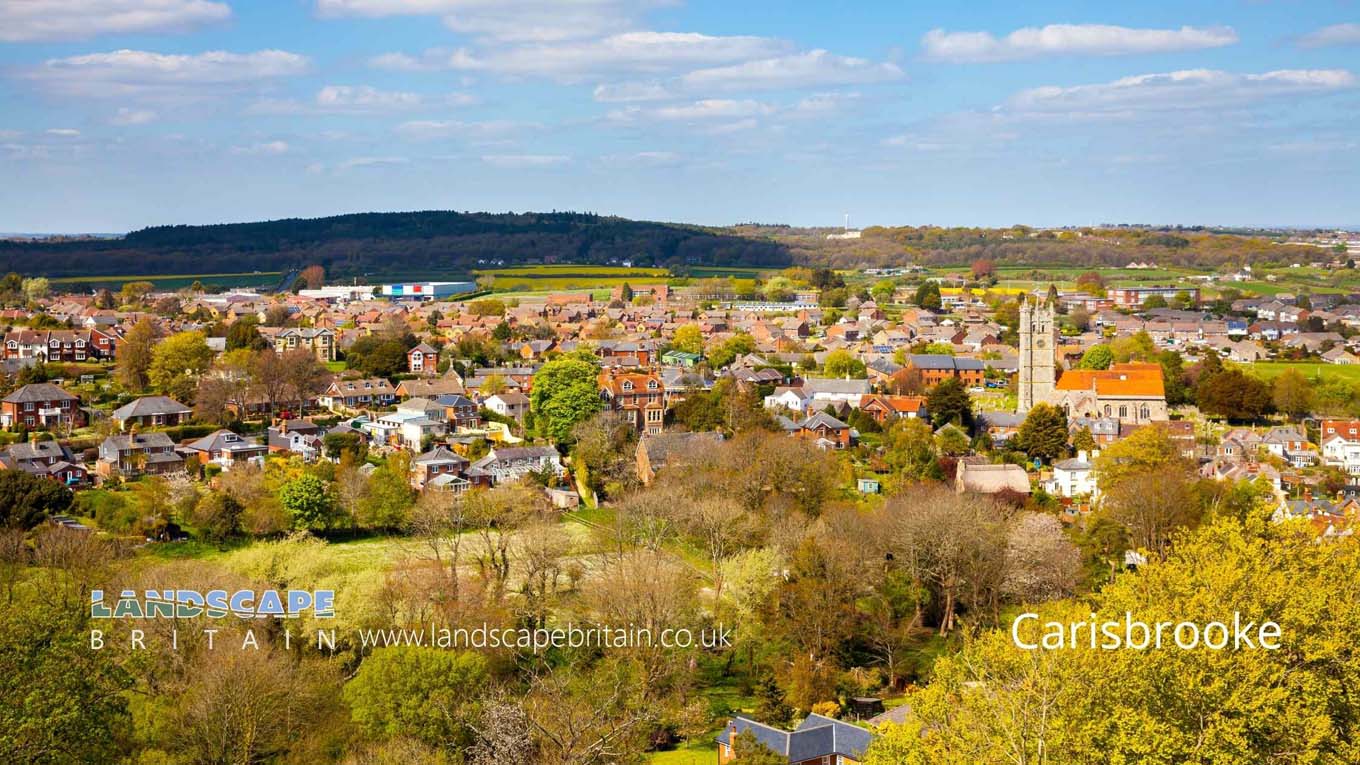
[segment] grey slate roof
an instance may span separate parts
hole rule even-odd
[[[112,414],[114,419],[125,420],[134,417],[138,417],[169,414],[187,414],[191,412],[190,408],[185,405],[166,396],[150,396],[137,399],[115,410]]]
[[[732,732],[741,733],[749,730],[759,741],[779,754],[788,758],[790,762],[802,762],[830,755],[839,755],[859,761],[874,739],[874,734],[867,730],[851,724],[812,713],[794,731],[788,732],[739,716],[734,717],[727,728],[717,738],[720,743],[731,745]]]
[[[21,387],[11,393],[3,399],[4,402],[13,403],[19,403],[38,402],[56,400],[78,400],[78,397],[51,383],[33,383]]]

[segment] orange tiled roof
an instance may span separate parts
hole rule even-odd
[[[1100,396],[1129,397],[1164,397],[1165,393],[1161,365],[1153,363],[1135,363],[1113,364],[1108,370],[1095,370],[1077,369],[1065,371],[1056,386],[1057,390],[1078,391],[1094,391]]]

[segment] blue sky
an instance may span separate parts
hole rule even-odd
[[[585,210],[641,218],[718,224],[751,221],[833,226],[848,212],[853,225],[1052,225],[1124,222],[1289,225],[1360,225],[1360,5],[1350,0],[1097,3],[1030,2],[934,3],[651,0],[0,0],[0,231],[120,231],[162,223],[206,223],[373,210]]]

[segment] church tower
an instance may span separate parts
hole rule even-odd
[[[1051,300],[1039,298],[1033,295],[1026,295],[1021,304],[1019,315],[1019,371],[1018,412],[1027,413],[1036,403],[1048,401],[1055,388],[1057,333],[1055,323],[1055,309]]]

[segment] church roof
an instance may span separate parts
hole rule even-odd
[[[1098,396],[1119,397],[1140,397],[1163,398],[1165,394],[1163,375],[1161,365],[1153,363],[1127,363],[1113,365],[1107,370],[1074,369],[1066,371],[1057,382],[1056,389],[1060,391],[1094,391]]]

